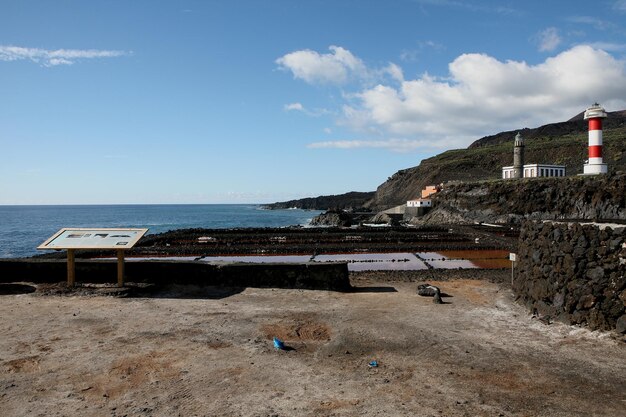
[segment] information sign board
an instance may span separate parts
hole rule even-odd
[[[149,229],[109,228],[63,228],[39,246],[36,248],[40,250],[58,250],[67,249],[68,286],[73,286],[75,279],[75,255],[74,253],[76,249],[111,249],[116,250],[118,262],[118,286],[124,286],[124,250],[132,248],[138,241]]]
[[[128,249],[134,246],[141,237],[146,233],[148,229],[108,228],[63,228],[39,246],[37,249],[43,250],[58,249]]]

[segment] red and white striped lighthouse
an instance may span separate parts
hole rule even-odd
[[[588,120],[588,134],[589,148],[588,153],[589,159],[584,165],[584,174],[587,175],[606,174],[608,171],[607,164],[603,163],[602,152],[602,119],[607,117],[605,110],[597,102],[585,111],[583,119]]]

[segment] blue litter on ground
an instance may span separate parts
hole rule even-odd
[[[284,343],[280,340],[277,338],[275,337],[273,338],[274,348],[282,350],[286,349]]]
[[[375,368],[373,367],[378,367],[378,362],[375,360],[371,361],[368,365],[370,367]]]

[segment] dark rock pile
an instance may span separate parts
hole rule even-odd
[[[512,289],[530,309],[540,315],[546,316],[572,324],[584,324],[593,329],[626,331],[626,226],[610,227],[606,225],[572,223],[527,221],[523,224],[520,235],[519,254],[519,262]]]
[[[314,217],[309,224],[312,226],[323,226],[346,227],[350,227],[352,224],[352,218],[349,214],[344,212],[340,210],[330,210],[326,212]]]

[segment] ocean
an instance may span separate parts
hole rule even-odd
[[[0,206],[0,258],[10,258],[31,256],[41,252],[35,248],[60,229],[66,227],[118,227],[149,228],[148,234],[158,233],[176,229],[195,228],[284,227],[294,225],[307,225],[312,218],[322,212],[295,209],[283,210],[263,210],[257,205],[229,204],[213,204],[209,205],[86,205],[64,206]]]

